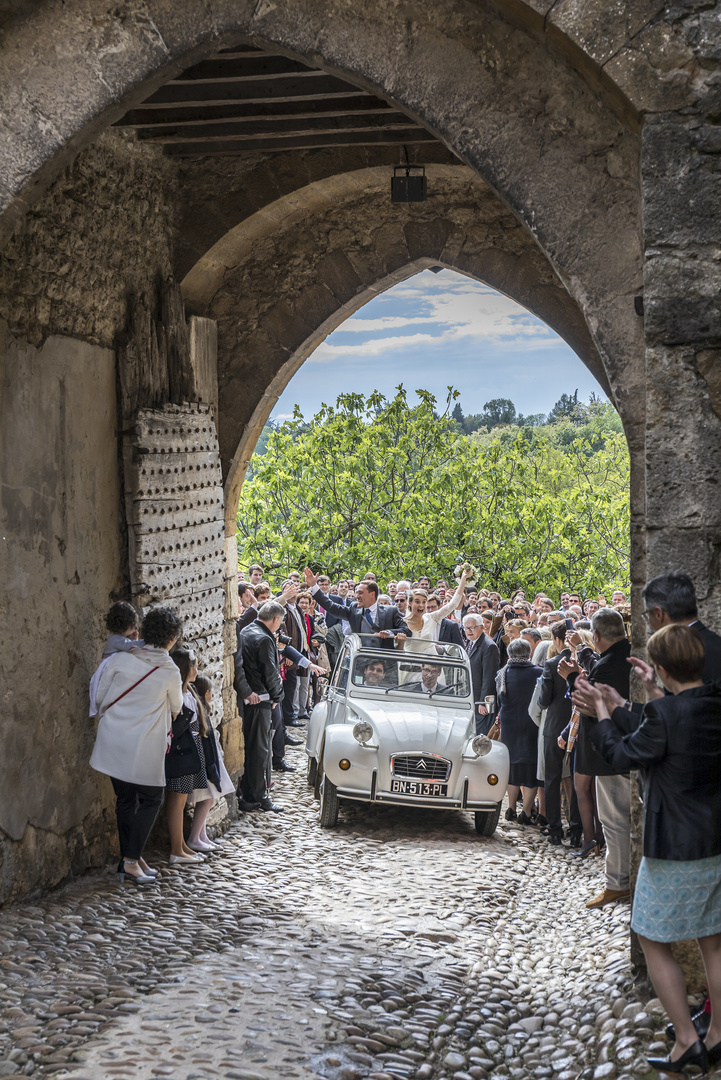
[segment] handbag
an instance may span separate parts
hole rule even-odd
[[[494,741],[500,740],[500,724],[498,718],[496,718],[490,729],[488,733],[488,738]]]
[[[171,743],[165,758],[165,771],[166,779],[176,779],[186,776],[192,776],[201,771],[202,765],[199,751],[190,727],[194,712],[184,705],[181,711],[172,723],[172,730]]]

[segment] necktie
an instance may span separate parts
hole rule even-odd
[[[373,624],[372,615],[371,617],[370,609],[364,609],[364,617],[367,621],[369,626],[372,628]]]

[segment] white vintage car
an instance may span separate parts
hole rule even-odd
[[[474,812],[476,832],[488,837],[496,830],[509,772],[508,749],[501,743],[476,734],[470,668],[466,652],[454,644],[435,644],[427,654],[382,649],[368,637],[347,636],[323,700],[316,705],[310,719],[306,744],[308,759],[308,782],[320,800],[320,825],[327,828],[337,824],[340,799]]]

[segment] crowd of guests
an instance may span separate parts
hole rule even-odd
[[[529,600],[521,589],[508,598],[470,583],[464,570],[452,590],[444,579],[390,580],[383,592],[372,571],[358,582],[305,571],[292,573],[274,589],[256,564],[238,584],[239,607],[234,683],[245,736],[245,764],[237,795],[241,811],[283,812],[272,797],[273,771],[293,771],[285,749],[302,745],[295,731],[304,725],[348,633],[364,634],[383,648],[429,653],[437,642],[453,642],[467,652],[471,669],[476,729],[506,744],[510,761],[507,819],[541,830],[553,847],[567,839],[580,859],[605,852],[605,887],[585,905],[593,910],[629,898],[632,770],[640,770],[644,810],[644,852],[635,892],[632,923],[643,947],[654,986],[669,1015],[675,1043],[669,1059],[649,1059],[658,1071],[674,1072],[721,1063],[721,638],[699,622],[694,582],[682,571],[661,575],[647,583],[641,595],[649,631],[648,662],[630,655],[628,606],[623,592],[588,599],[569,591],[555,600],[540,591]],[[135,608],[121,602],[109,609],[104,657],[91,683],[91,715],[99,719],[91,767],[111,777],[116,797],[121,879],[147,885],[158,876],[142,855],[165,794],[172,865],[195,866],[215,847],[205,828],[213,803],[234,791],[208,715],[213,693],[191,650],[182,646],[182,623],[173,611],[160,607],[147,610],[141,626]],[[670,947],[674,941],[697,938],[708,976],[708,1007],[689,1015],[683,977]],[[630,676],[635,668],[647,703],[630,702]],[[187,839],[183,823],[187,805],[194,809]]]

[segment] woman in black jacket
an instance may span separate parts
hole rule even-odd
[[[627,709],[615,708],[611,719],[602,691],[582,679],[577,680],[578,705],[592,703],[600,722],[590,732],[592,743],[616,770],[641,769],[644,789],[644,852],[636,884],[631,925],[638,934],[653,985],[674,1026],[677,1040],[669,1059],[648,1059],[656,1070],[679,1073],[692,1064],[703,1069],[721,1062],[721,687],[701,682],[705,658],[704,644],[696,630],[677,624],[664,627],[648,639],[648,655],[669,695],[647,703],[641,720]],[[706,970],[713,1017],[704,1043],[698,1037],[688,1011],[685,981],[670,948],[674,941],[697,939]]]
[[[535,686],[542,669],[532,664],[530,660],[531,647],[529,643],[521,638],[510,642],[508,648],[508,662],[498,673],[496,678],[499,706],[500,739],[508,747],[510,766],[507,792],[509,805],[506,814],[506,820],[515,820],[525,825],[532,824],[531,816],[539,783],[536,774],[538,751],[538,729],[529,714],[529,707]],[[516,816],[516,804],[522,790],[523,808]]]

